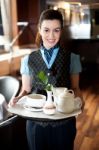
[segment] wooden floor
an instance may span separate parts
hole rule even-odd
[[[85,101],[85,106],[84,110],[77,118],[77,133],[76,137],[75,142],[74,150],[99,150],[99,84],[96,85],[98,86],[93,87],[93,88],[92,92],[91,90],[87,90],[83,91],[83,97]],[[95,89],[95,88],[98,90],[97,92]]]

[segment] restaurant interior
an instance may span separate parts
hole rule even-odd
[[[60,10],[63,16],[65,26],[69,28],[71,35],[71,39],[70,39],[72,43],[70,47],[71,51],[75,53],[80,55],[80,58],[82,66],[82,71],[80,75],[80,86],[84,101],[85,101],[85,106],[83,112],[77,116],[77,133],[75,141],[74,150],[99,150],[99,116],[98,118],[99,112],[99,4],[98,0],[35,0],[37,1],[32,0],[26,1],[28,0],[0,0],[0,67],[0,93],[4,95],[6,99],[7,103],[8,103],[10,99],[14,96],[18,95],[21,88],[21,78],[20,71],[21,59],[26,55],[30,54],[32,51],[37,50],[37,45],[36,47],[35,41],[37,30],[39,17],[42,11],[49,8],[50,9]],[[28,148],[25,130],[26,124],[26,118],[14,114],[10,114],[10,117],[0,121],[0,146],[2,145],[4,149],[13,150],[11,149],[19,150],[23,149],[24,150],[28,150]]]

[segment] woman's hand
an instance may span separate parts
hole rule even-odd
[[[24,96],[30,94],[28,92],[24,90],[25,91],[23,91],[18,95],[20,96],[14,97],[9,101],[8,106],[9,107],[14,106],[19,100],[21,98]]]
[[[9,107],[14,106],[18,101],[21,97],[20,96],[18,97],[14,97],[9,101],[8,106]]]

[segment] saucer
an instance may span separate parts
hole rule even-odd
[[[23,106],[26,110],[36,112],[43,111],[43,108],[41,107],[34,107],[25,105]]]

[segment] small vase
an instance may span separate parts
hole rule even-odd
[[[50,103],[48,104],[53,103],[52,96],[52,91],[47,91],[47,103]]]
[[[43,110],[45,114],[49,114],[50,115],[55,114],[56,108],[54,103],[52,99],[52,91],[47,91],[47,100],[43,108]]]

